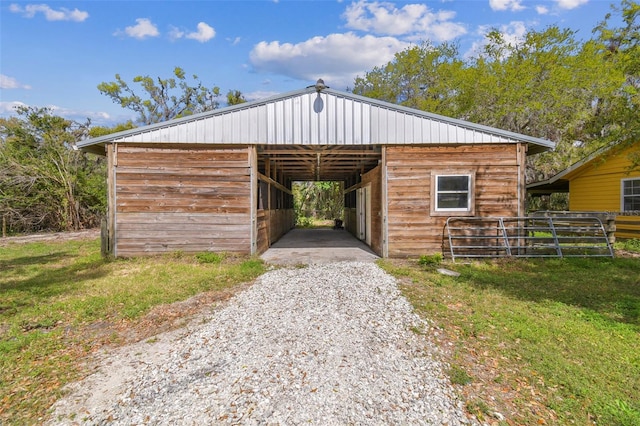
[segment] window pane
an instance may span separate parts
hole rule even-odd
[[[457,194],[447,193],[443,194],[441,192],[438,196],[437,209],[468,209],[467,201],[468,199],[467,194]]]
[[[623,182],[624,184],[624,195],[640,195],[640,179],[636,180],[627,180]]]
[[[624,211],[633,211],[640,210],[640,196],[635,196],[633,197],[625,197],[624,202]]]
[[[469,191],[469,176],[438,176],[438,191]]]

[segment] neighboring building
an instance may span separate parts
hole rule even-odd
[[[632,162],[629,156],[633,153],[640,153],[640,141],[625,149],[621,149],[615,146],[599,150],[549,179],[545,181],[533,183],[527,186],[528,192],[533,195],[545,195],[562,192],[569,193],[569,210],[584,212],[606,212],[616,214],[616,238],[640,238],[640,168],[632,169]]]
[[[294,226],[292,182],[311,180],[343,181],[345,189],[345,228],[370,246],[375,252],[384,257],[408,256],[440,251],[444,224],[448,216],[522,216],[524,212],[526,155],[542,152],[555,146],[552,142],[433,114],[330,89],[321,84],[261,101],[251,102],[79,142],[79,149],[108,156],[108,243],[114,256],[127,256],[176,251],[225,251],[247,253],[261,253]]]

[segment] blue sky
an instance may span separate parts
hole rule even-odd
[[[457,42],[464,54],[482,45],[486,32],[494,27],[516,42],[528,29],[541,30],[550,25],[577,30],[579,37],[590,38],[592,29],[611,11],[613,1],[591,0],[527,0],[348,1],[78,1],[4,1],[0,2],[0,116],[12,115],[14,105],[52,107],[57,115],[80,121],[90,118],[94,124],[109,125],[135,118],[135,114],[118,106],[96,89],[100,82],[113,81],[116,73],[129,83],[137,74],[168,78],[176,66],[182,67],[188,75],[196,74],[207,87],[219,86],[223,95],[229,90],[240,90],[249,101],[305,87],[322,77],[331,88],[342,90],[352,87],[355,78],[392,59],[394,53],[427,39],[436,44],[445,41]]]

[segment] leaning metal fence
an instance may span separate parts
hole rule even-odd
[[[599,218],[584,216],[563,216],[561,217],[452,217],[448,219],[443,231],[443,253],[454,261],[461,259],[471,260],[479,258],[523,257],[613,257],[614,252],[602,222]]]

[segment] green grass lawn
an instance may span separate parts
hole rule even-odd
[[[419,314],[437,326],[437,333],[427,332],[441,346],[450,377],[467,401],[467,408],[489,424],[573,424],[640,425],[640,258],[519,260],[475,263],[471,265],[443,264],[435,258],[430,262],[384,260],[381,265],[401,279],[402,289]],[[63,385],[84,375],[82,361],[104,345],[125,344],[134,336],[145,338],[176,324],[173,320],[190,314],[190,305],[170,305],[198,295],[202,307],[228,297],[242,284],[264,272],[264,265],[257,259],[203,253],[195,256],[177,253],[166,256],[112,261],[101,259],[98,240],[55,243],[14,244],[0,248],[0,424],[38,424],[60,394]],[[436,268],[444,266],[462,274],[456,278],[438,274]]]
[[[12,244],[0,248],[0,424],[37,424],[49,407],[60,396],[63,385],[83,375],[81,360],[104,345],[125,343],[132,330],[137,328],[139,337],[153,334],[176,318],[187,315],[183,306],[176,312],[154,315],[153,319],[145,318],[146,314],[174,302],[184,300],[196,295],[211,303],[228,297],[239,283],[250,281],[265,271],[263,264],[258,259],[206,254],[191,256],[176,253],[168,256],[109,261],[101,258],[99,240],[85,240],[53,243]]]
[[[467,408],[484,421],[497,424],[561,424],[640,425],[640,258],[590,259],[563,259],[491,261],[468,264],[421,264],[413,261],[381,261],[382,266],[401,279],[403,291],[421,316],[433,322],[439,328],[436,339],[444,349],[443,356],[449,364],[449,375],[467,401]],[[437,273],[437,267],[444,267],[462,274],[455,278]]]

